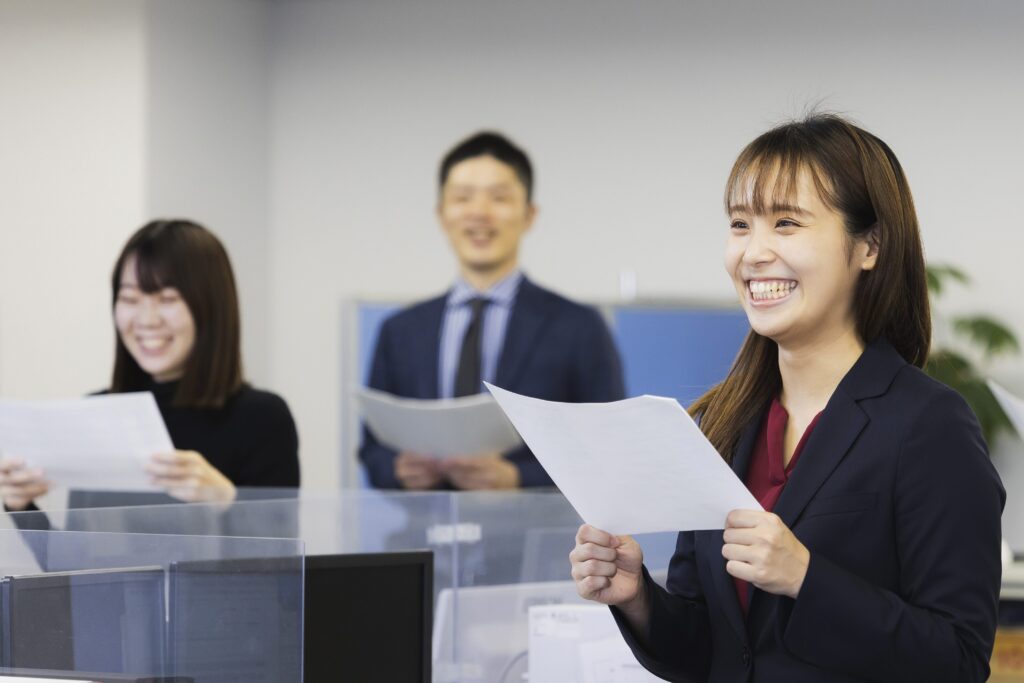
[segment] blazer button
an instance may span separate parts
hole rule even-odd
[[[742,659],[745,666],[749,666],[751,661],[751,654],[749,649],[744,648],[742,652]]]

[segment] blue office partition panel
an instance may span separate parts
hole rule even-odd
[[[653,307],[630,306],[613,308],[614,334],[623,362],[627,395],[632,396],[647,394],[675,397],[685,407],[716,383],[724,379],[749,329],[745,314],[738,308],[706,308],[671,306]]]

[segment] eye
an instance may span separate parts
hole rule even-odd
[[[744,221],[737,219],[730,222],[730,229],[735,230],[745,230],[749,228],[748,224]]]
[[[800,227],[800,224],[795,221],[791,219],[785,218],[781,218],[776,223],[776,228],[789,228]]]
[[[159,302],[163,304],[170,304],[177,303],[181,298],[178,292],[174,290],[165,290],[160,292],[159,297]]]
[[[133,294],[123,293],[119,293],[116,300],[118,304],[129,305],[134,305],[138,303],[138,296]]]

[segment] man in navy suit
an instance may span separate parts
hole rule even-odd
[[[483,131],[459,143],[442,160],[439,176],[438,218],[458,260],[459,272],[454,286],[442,296],[408,307],[385,321],[378,337],[368,386],[399,396],[426,399],[446,398],[481,393],[484,380],[518,393],[548,400],[578,402],[607,402],[624,397],[620,360],[608,330],[597,310],[568,300],[529,281],[518,268],[520,239],[531,229],[537,210],[532,200],[533,171],[527,155],[504,136]],[[509,453],[468,454],[464,457],[439,460],[426,453],[396,452],[380,444],[365,428],[359,454],[374,487],[419,490],[448,487],[471,490],[550,486],[552,481],[526,446]]]

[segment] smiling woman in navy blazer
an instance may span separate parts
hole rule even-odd
[[[1005,495],[975,418],[959,395],[922,373],[931,334],[923,252],[911,194],[899,162],[885,142],[835,115],[818,115],[771,130],[747,145],[735,164],[726,189],[729,232],[725,263],[753,328],[728,377],[692,406],[704,432],[758,499],[765,510],[734,510],[723,522],[724,530],[680,533],[665,589],[650,580],[637,541],[583,525],[570,559],[580,595],[609,605],[628,643],[644,667],[669,681],[895,681],[986,681],[995,629],[1000,578],[1000,517]]]

